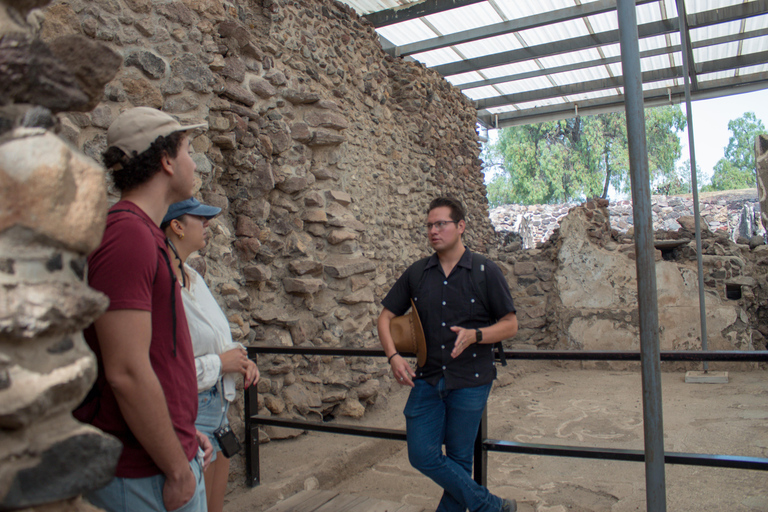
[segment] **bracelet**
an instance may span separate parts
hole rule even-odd
[[[397,355],[400,355],[398,354],[400,353],[396,352],[395,353],[388,357],[387,362],[390,363],[391,363],[391,359]]]

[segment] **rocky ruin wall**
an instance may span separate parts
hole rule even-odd
[[[520,313],[521,331],[513,345],[542,348],[589,348],[591,344],[568,341],[600,339],[602,325],[626,325],[627,350],[637,338],[631,300],[618,324],[601,318],[597,330],[577,311],[591,306],[563,306],[563,278],[584,270],[548,250],[510,252],[497,247],[487,208],[475,131],[475,112],[468,100],[433,72],[383,53],[372,28],[345,6],[327,1],[227,4],[199,1],[155,3],[140,0],[88,2],[72,0],[57,3],[35,16],[43,39],[74,32],[104,42],[123,57],[123,67],[107,86],[104,99],[91,113],[61,115],[61,133],[95,159],[105,148],[105,130],[122,109],[143,104],[164,109],[187,123],[207,120],[211,129],[194,139],[200,198],[225,210],[213,223],[211,244],[192,262],[203,274],[228,315],[235,338],[249,345],[378,346],[374,328],[382,297],[408,264],[429,251],[422,226],[428,200],[448,192],[462,199],[469,209],[468,246],[486,251],[506,269]],[[386,367],[379,360],[275,356],[261,359],[260,413],[280,415],[299,414],[316,419],[333,415],[360,416],[379,391],[391,385]],[[629,276],[617,297],[631,296],[634,283]],[[746,326],[727,346],[745,346]],[[621,267],[633,263],[630,250],[621,252]],[[724,262],[713,260],[711,274],[720,276]],[[724,287],[723,278],[712,279],[712,288]],[[615,239],[616,246],[631,247],[631,241]],[[730,319],[721,331],[737,329]],[[597,231],[611,239],[611,227]],[[681,340],[696,336],[690,328]],[[669,337],[669,348],[681,345]],[[579,238],[588,233],[572,229]]]
[[[45,41],[66,33],[81,34],[106,44],[123,58],[123,66],[106,88],[104,98],[91,112],[60,114],[61,134],[96,160],[106,147],[106,129],[123,109],[143,105],[160,108],[187,123],[207,121],[210,129],[193,140],[200,198],[224,210],[213,223],[210,245],[190,263],[201,271],[230,319],[234,338],[249,345],[379,346],[374,330],[382,298],[408,264],[428,252],[424,222],[427,203],[439,194],[454,194],[468,206],[468,245],[482,251],[494,235],[488,216],[475,127],[476,113],[469,100],[433,72],[416,63],[390,57],[382,51],[373,28],[346,6],[328,0],[247,2],[116,0],[62,0],[31,16]],[[374,399],[380,385],[388,383],[379,361],[329,361],[299,357],[266,357],[260,362],[263,378],[259,385],[262,414],[361,415],[366,401]]]
[[[520,242],[500,246],[497,258],[508,270],[508,277],[518,309],[519,333],[508,344],[509,348],[540,350],[639,350],[639,326],[634,238],[613,227],[607,201],[597,200],[572,208],[546,243],[536,249],[520,250]],[[759,236],[746,243],[734,243],[726,230],[711,231],[705,227],[702,232],[702,252],[708,346],[710,350],[764,350],[768,337],[768,247]],[[697,256],[693,216],[683,216],[678,219],[679,230],[655,231],[656,282],[659,317],[659,340],[661,350],[701,350],[698,285]],[[598,367],[609,369],[636,367],[635,363],[596,363]],[[664,369],[697,369],[701,364],[669,363]],[[739,370],[749,367],[743,364],[711,363],[719,368]],[[585,363],[581,366],[594,367],[594,363]]]

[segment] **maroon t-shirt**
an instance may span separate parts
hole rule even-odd
[[[193,350],[183,306],[180,285],[174,281],[163,253],[168,254],[165,244],[165,235],[139,207],[129,201],[121,201],[111,208],[101,245],[88,257],[88,280],[91,287],[106,294],[110,300],[109,310],[139,310],[151,312],[152,334],[150,349],[150,361],[164,392],[174,429],[189,460],[195,456],[198,448],[194,424],[197,413],[197,384]],[[139,478],[161,474],[160,470],[129,429],[120,410],[112,390],[105,378],[99,342],[92,324],[84,332],[85,339],[96,355],[99,363],[97,386],[98,394],[83,410],[78,410],[75,416],[116,437],[123,443],[123,450],[117,466],[116,477]],[[176,332],[174,337],[174,314]]]

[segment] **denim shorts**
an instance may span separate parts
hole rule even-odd
[[[160,474],[155,476],[142,478],[115,478],[103,488],[85,494],[86,499],[93,505],[109,512],[167,512],[163,500],[163,492],[165,481],[165,475]],[[195,457],[189,463],[196,481],[196,491],[192,498],[189,502],[173,512],[200,512],[206,510],[206,499],[204,479],[199,457]]]
[[[217,386],[215,386],[198,394],[198,413],[195,425],[197,429],[208,437],[214,449],[211,461],[215,460],[221,449],[220,445],[213,435],[214,431],[229,424],[227,417],[228,402],[224,399]]]

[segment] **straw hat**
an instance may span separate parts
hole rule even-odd
[[[417,310],[412,299],[410,313],[393,318],[390,323],[390,333],[393,339],[398,352],[415,353],[417,357],[417,363],[419,367],[423,366],[426,362],[427,356],[426,344],[423,330]]]

